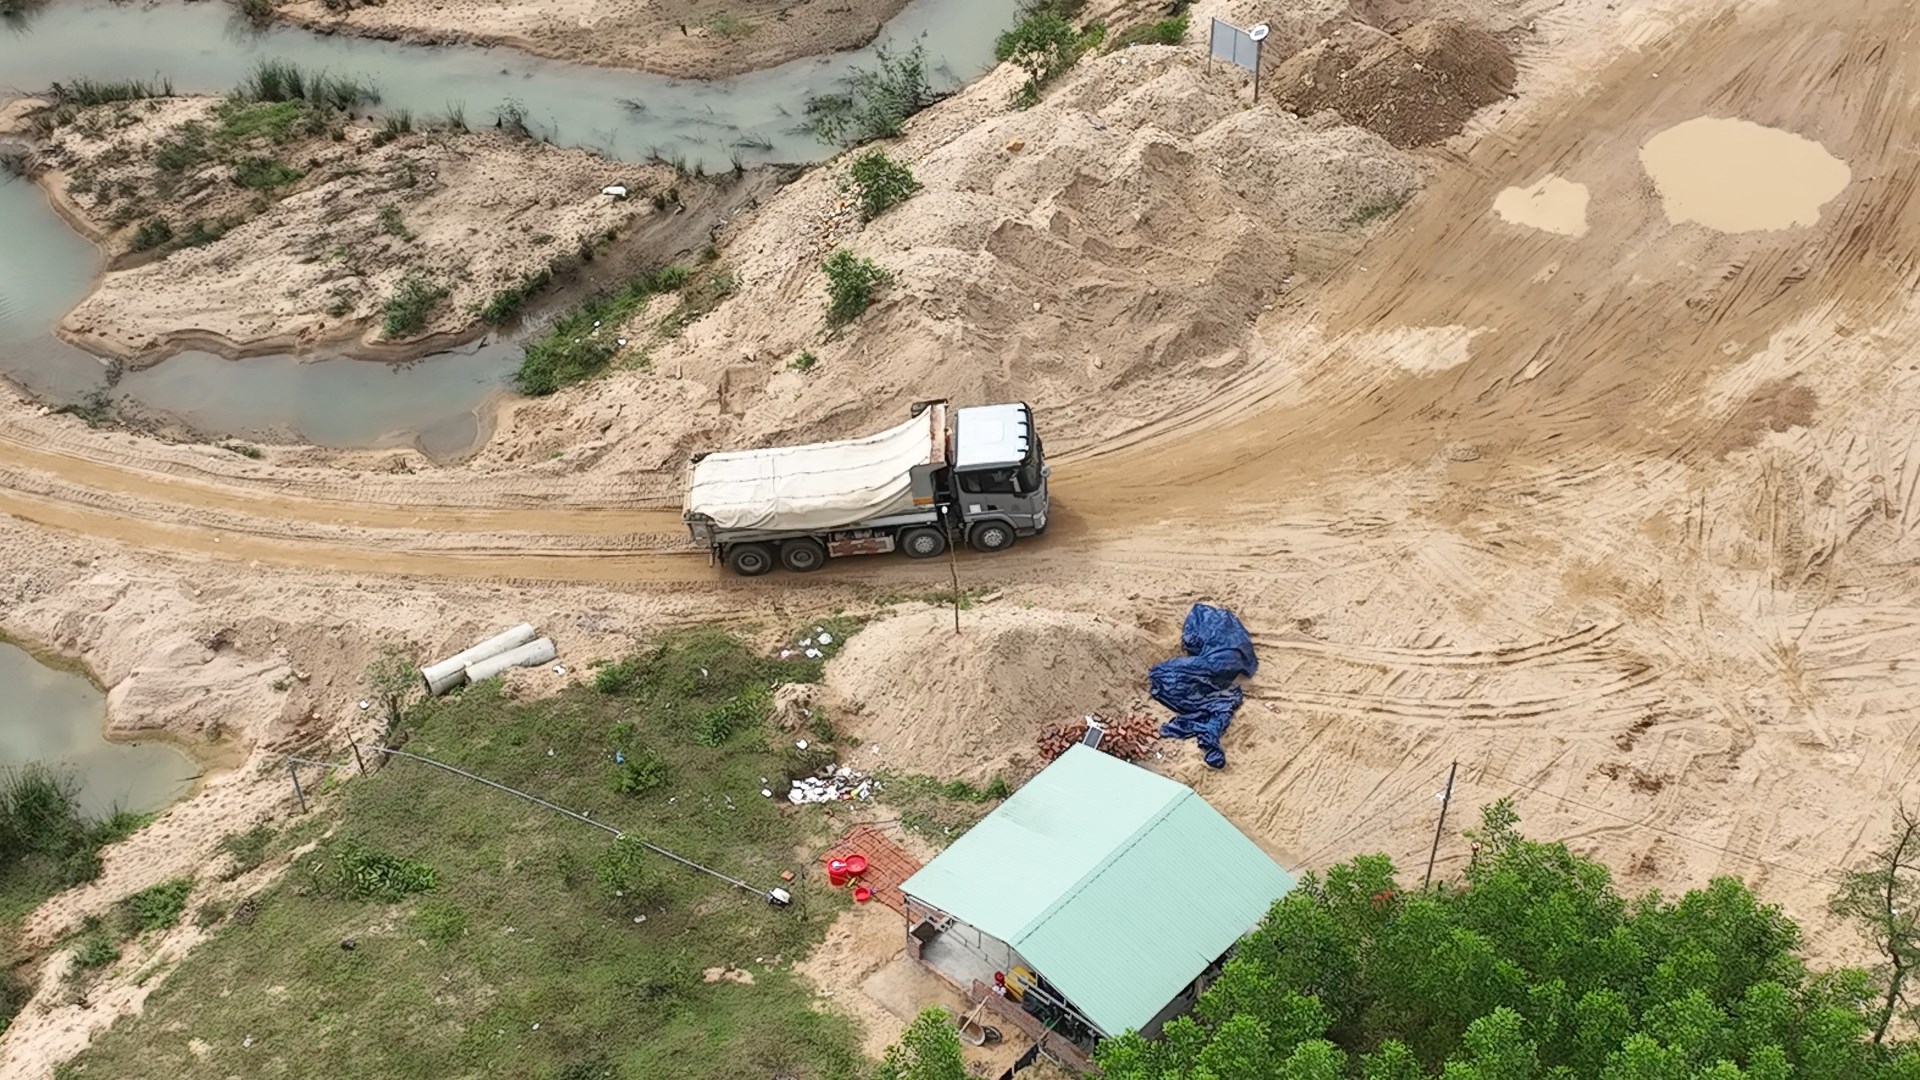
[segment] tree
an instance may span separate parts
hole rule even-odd
[[[1831,902],[1831,911],[1853,921],[1887,960],[1879,975],[1883,985],[1873,1031],[1873,1042],[1883,1043],[1893,1017],[1904,1008],[1908,980],[1920,962],[1920,817],[1903,807],[1899,808],[1889,845],[1873,854],[1863,865],[1844,873],[1842,883]]]
[[[397,643],[388,642],[383,644],[375,658],[366,668],[365,679],[369,690],[383,705],[387,718],[387,732],[392,732],[399,727],[406,707],[420,689],[421,681],[415,663],[405,648]]]
[[[887,1049],[872,1080],[968,1080],[953,1016],[946,1009],[935,1007],[922,1011],[902,1034],[900,1041]]]
[[[1885,1018],[1902,1007],[1898,986],[1914,955],[1900,952],[1885,979],[1850,970],[1811,972],[1798,957],[1799,927],[1736,880],[1722,878],[1671,900],[1656,893],[1630,899],[1617,892],[1606,868],[1559,845],[1528,840],[1509,802],[1487,806],[1475,837],[1481,849],[1461,880],[1407,892],[1384,856],[1365,856],[1303,879],[1241,944],[1189,1016],[1172,1021],[1155,1043],[1130,1034],[1103,1043],[1095,1056],[1108,1080],[1238,1080],[1242,1077],[1359,1080],[1783,1080],[1815,1077],[1920,1080],[1920,1052],[1887,1038]],[[1920,830],[1904,816],[1892,846],[1849,882],[1848,905],[1904,950],[1912,924],[1896,916],[1911,909]]]

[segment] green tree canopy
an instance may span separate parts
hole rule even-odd
[[[1159,1041],[1128,1034],[1102,1044],[1096,1058],[1108,1080],[1418,1080],[1920,1080],[1920,1050],[1874,1038],[1890,999],[1871,975],[1857,971],[1811,972],[1798,956],[1800,929],[1735,879],[1721,878],[1672,900],[1653,892],[1632,900],[1617,893],[1606,868],[1557,844],[1521,837],[1511,805],[1504,799],[1484,810],[1479,853],[1460,881],[1404,892],[1385,856],[1364,856],[1305,879],[1273,908],[1187,1015],[1168,1023]]]

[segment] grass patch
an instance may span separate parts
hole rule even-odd
[[[918,774],[886,775],[880,777],[879,798],[899,810],[902,825],[937,846],[945,846],[962,835],[1012,792],[1010,786],[997,775],[982,788],[960,780],[942,781],[933,777]]]
[[[412,894],[431,891],[437,884],[436,871],[426,863],[371,848],[355,838],[327,842],[301,863],[318,894],[336,899],[364,901],[396,902]]]
[[[382,206],[378,213],[379,224],[382,232],[406,241],[414,240],[415,234],[404,225],[399,208],[395,205]]]
[[[754,25],[736,15],[726,12],[720,12],[711,17],[708,22],[709,31],[729,40],[736,40],[750,35],[755,29]]]
[[[550,270],[543,268],[493,295],[481,308],[478,314],[480,318],[491,325],[503,325],[518,317],[528,302],[551,283],[553,276]]]
[[[99,849],[130,834],[150,820],[148,816],[117,812],[104,819],[90,818],[79,809],[77,779],[69,772],[38,764],[0,771],[0,928],[10,925],[53,894],[96,878],[100,871]]]
[[[249,157],[242,159],[235,164],[232,179],[236,185],[253,190],[272,191],[289,186],[304,177],[304,172],[272,158]]]
[[[261,824],[243,833],[230,834],[222,838],[219,846],[231,859],[231,865],[222,875],[222,880],[231,881],[263,865],[269,847],[276,834],[272,826]]]
[[[95,1038],[67,1069],[72,1077],[170,1076],[182,1080],[233,1076],[236,1058],[196,1057],[182,1031],[219,1047],[238,1047],[250,1036],[266,1070],[285,1077],[608,1077],[709,1080],[787,1075],[808,1080],[850,1080],[867,1075],[850,1022],[815,1009],[812,989],[789,972],[847,903],[841,893],[802,886],[786,910],[562,816],[416,763],[399,761],[342,789],[324,815],[339,814],[338,831],[372,850],[432,867],[436,886],[383,911],[312,888],[294,872],[226,920],[158,984],[142,1009]],[[508,701],[492,683],[421,704],[408,716],[409,748],[536,794],[759,886],[778,885],[780,872],[827,839],[812,815],[785,815],[758,791],[783,761],[754,739],[703,748],[689,735],[688,718],[767,679],[806,674],[810,665],[774,663],[721,633],[703,631],[674,637],[652,652],[630,693],[604,695],[582,686],[539,701]],[[615,732],[623,727],[665,757],[673,779],[642,801],[614,792],[605,780]],[[743,965],[755,975],[753,985],[704,981],[704,968]],[[286,996],[223,990],[285,985]]]
[[[136,79],[114,80],[100,80],[80,78],[67,83],[55,83],[52,88],[55,102],[62,105],[87,106],[174,96],[173,84],[169,78],[152,81]]]
[[[544,395],[597,374],[621,351],[620,329],[654,295],[679,289],[691,277],[687,268],[675,266],[651,272],[633,280],[617,291],[594,297],[557,320],[548,332],[529,344],[515,379],[520,391],[532,395]]]
[[[1184,13],[1132,27],[1113,38],[1109,46],[1110,51],[1137,45],[1177,45],[1183,42],[1189,26],[1189,17]]]
[[[417,333],[425,326],[431,313],[448,294],[448,290],[416,271],[405,276],[383,305],[382,335],[389,340],[406,337]]]
[[[324,70],[309,73],[297,64],[285,60],[269,59],[258,62],[232,93],[232,98],[241,101],[274,103],[303,102],[316,107],[344,111],[365,105],[375,104],[381,99],[378,87],[371,82],[348,76],[330,74]]]
[[[788,362],[788,369],[804,373],[810,371],[819,364],[819,359],[811,350],[802,352]]]
[[[1356,208],[1349,218],[1349,223],[1356,227],[1363,227],[1375,221],[1391,216],[1404,207],[1409,200],[1408,195],[1391,195],[1367,202]]]
[[[891,284],[894,278],[891,272],[878,266],[869,259],[854,256],[850,250],[842,248],[835,251],[822,263],[822,271],[826,275],[829,299],[827,320],[830,327],[841,327],[859,317],[871,304],[876,291]]]
[[[680,288],[681,301],[676,308],[661,320],[658,330],[661,335],[669,338],[676,337],[688,327],[707,315],[737,288],[737,278],[730,270],[711,266],[691,275],[691,279]]]
[[[179,921],[194,883],[192,878],[175,878],[137,892],[120,901],[119,906],[128,935],[175,926]]]

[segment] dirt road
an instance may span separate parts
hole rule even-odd
[[[1122,403],[1142,418],[1129,436],[1074,448],[1056,460],[1057,528],[1011,556],[965,562],[968,581],[1019,584],[1025,600],[1066,609],[1127,608],[1162,626],[1202,595],[1237,606],[1257,632],[1266,662],[1218,775],[1182,758],[1173,768],[1274,849],[1308,864],[1376,848],[1418,863],[1447,763],[1463,762],[1462,800],[1517,794],[1531,828],[1576,840],[1646,886],[1738,872],[1815,927],[1820,950],[1846,956],[1852,941],[1819,922],[1827,872],[1876,837],[1920,757],[1920,571],[1912,444],[1920,407],[1911,296],[1917,281],[1915,11],[1892,0],[1842,0],[1817,23],[1781,4],[1696,20],[1479,140],[1305,306],[1268,314],[1251,331],[1258,365],[1209,399]],[[573,478],[514,472],[344,476],[70,431],[63,421],[17,415],[0,422],[0,511],[36,524],[168,553],[355,574],[619,585],[804,599],[848,582],[938,582],[945,569],[876,558],[808,578],[734,582],[683,549],[670,476],[604,470]],[[1798,133],[1847,165],[1849,182],[1801,227],[1732,233],[1674,221],[1639,152],[1659,132],[1702,117],[1734,118]],[[1509,223],[1492,209],[1502,192],[1554,175],[1583,186],[1588,200],[1578,236]]]

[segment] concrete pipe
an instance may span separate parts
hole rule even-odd
[[[538,633],[532,625],[523,623],[485,640],[447,659],[421,668],[420,673],[430,695],[439,696],[463,684],[466,680],[466,667],[532,641]]]
[[[537,665],[552,661],[556,655],[556,647],[550,639],[542,638],[469,665],[464,671],[468,683],[477,683],[500,674],[512,668]]]

